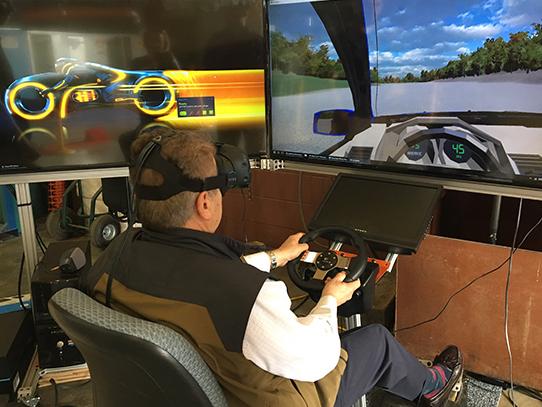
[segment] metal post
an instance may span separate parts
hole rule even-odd
[[[397,260],[399,255],[396,253],[388,253],[385,259],[385,260],[389,262],[389,266],[387,270],[385,271],[390,272],[393,270],[394,265]]]
[[[20,219],[21,235],[25,257],[25,267],[28,280],[28,284],[30,284],[34,269],[38,262],[37,247],[35,233],[35,228],[29,184],[27,183],[20,184],[15,184],[16,193],[19,218]]]
[[[340,242],[337,241],[332,243],[331,244],[329,248],[330,251],[338,251],[342,248],[343,244],[344,243]]]
[[[493,203],[490,222],[490,230],[489,241],[492,245],[497,243],[497,237],[500,217],[502,198],[499,194],[493,197]]]
[[[338,320],[339,327],[346,331],[362,326],[361,314],[355,314],[349,317],[339,317]],[[366,407],[366,398],[364,395],[360,400],[356,401],[352,407]]]

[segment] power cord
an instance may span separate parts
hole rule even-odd
[[[25,305],[22,296],[22,277],[24,266],[25,260],[25,256],[24,251],[21,258],[19,269],[17,289],[18,300],[21,307],[23,311],[27,311],[29,309]],[[41,236],[37,229],[37,226],[34,227],[36,241],[42,253],[44,255],[47,249],[47,246]],[[17,198],[16,191],[13,185],[8,185],[8,189],[16,202]]]
[[[59,403],[59,397],[58,386],[59,386],[53,378],[52,377],[49,381],[53,388],[54,395],[53,398],[53,406],[56,407],[73,407],[75,406],[68,405],[64,405],[60,406]],[[88,381],[84,383],[82,384],[87,384],[88,382]]]
[[[514,396],[513,371],[513,358],[510,343],[508,325],[509,327],[509,294],[513,261],[514,249],[520,224],[523,204],[523,198],[520,199],[516,224],[513,240],[510,252],[509,261],[505,291],[505,305],[504,316],[505,320],[504,324],[505,338],[509,359],[510,385],[510,398],[514,407],[516,407]]]
[[[395,330],[394,333],[410,330],[434,321],[438,319],[444,312],[447,308],[451,301],[459,294],[465,290],[479,280],[492,274],[496,272],[508,262],[513,254],[520,248],[532,233],[542,222],[542,216],[538,221],[526,234],[519,244],[513,250],[510,256],[499,265],[493,269],[475,278],[463,287],[451,295],[443,307],[435,316],[431,318],[418,323]]]
[[[42,252],[44,255],[47,248],[47,247],[38,231],[36,225],[35,228],[35,235],[38,246]],[[16,191],[13,185],[7,185],[8,189],[13,197],[14,200],[17,201],[17,198]]]
[[[247,218],[246,220],[247,212],[247,201],[246,203],[247,198],[245,194],[245,189],[241,188],[242,199],[243,201],[242,223],[242,237],[244,242],[246,243],[248,242],[247,229]],[[249,199],[250,201],[251,194],[250,186],[248,189]]]
[[[299,171],[298,184],[298,205],[299,213],[303,228],[306,234],[308,231],[307,223],[306,223],[303,205],[302,196],[302,178],[303,174],[302,171]]]
[[[542,394],[539,392],[535,390],[526,387],[520,386],[515,386],[515,391],[522,393],[526,395],[539,401],[542,401]]]
[[[25,255],[23,251],[20,263],[19,271],[18,276],[18,297],[19,303],[23,311],[27,311],[28,310],[26,307],[22,298],[22,277],[25,259]]]
[[[42,252],[42,254],[45,254],[46,249],[47,251],[47,246],[36,228],[35,231],[36,239],[39,246]]]
[[[309,232],[305,217],[303,206],[302,193],[302,178],[303,174],[302,171],[299,171],[298,184],[298,206],[300,218],[302,223],[304,232],[307,233]],[[314,244],[323,249],[328,250],[328,246],[326,246],[316,241],[313,241]]]

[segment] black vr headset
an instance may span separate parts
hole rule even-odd
[[[187,191],[200,192],[219,189],[223,195],[228,189],[248,187],[250,180],[250,165],[248,157],[244,151],[232,145],[216,143],[217,152],[215,158],[218,172],[217,176],[209,177],[202,180],[188,177],[174,164],[163,158],[160,153],[161,147],[161,137],[156,137],[145,146],[138,157],[135,166],[135,193],[138,199],[158,201],[167,199],[181,192]],[[158,186],[148,186],[139,184],[140,173],[144,168],[154,170],[163,176],[163,183]]]

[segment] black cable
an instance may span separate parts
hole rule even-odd
[[[38,245],[38,246],[42,252],[44,255],[47,248],[47,247],[37,229],[37,226],[35,226],[35,234]],[[17,196],[16,191],[13,185],[7,185],[8,189],[12,195],[15,200],[16,202],[17,200]]]
[[[246,224],[247,206],[245,193],[244,188],[241,188],[242,199],[243,201],[242,222],[242,237],[244,242],[246,243],[248,242],[247,229]],[[250,191],[249,189],[249,193],[250,195]]]
[[[493,269],[477,277],[472,280],[466,285],[451,295],[447,301],[444,306],[434,317],[415,324],[398,329],[393,332],[396,333],[407,330],[413,329],[423,325],[434,321],[440,317],[444,312],[454,297],[456,296],[479,280],[498,271],[502,267],[511,259],[509,257],[499,265]],[[514,254],[523,244],[531,234],[542,222],[542,216],[535,225],[529,230],[521,241],[514,250],[512,254]]]
[[[305,233],[308,233],[308,229],[305,218],[302,199],[302,178],[303,174],[302,171],[299,171],[298,184],[298,206],[300,218],[302,223],[303,229]]]
[[[53,388],[53,406],[56,407],[73,407],[75,406],[68,405],[64,405],[60,406],[59,403],[59,398],[58,385],[56,382],[52,377],[49,381],[51,384]],[[87,384],[87,382],[86,382],[82,384]]]
[[[23,311],[29,310],[26,307],[22,298],[22,276],[24,265],[25,259],[25,255],[23,251],[20,263],[18,277],[17,292],[19,303]],[[40,235],[35,225],[35,235],[38,246],[44,255],[47,248]],[[16,191],[13,185],[7,185],[8,189],[12,195],[15,200],[17,200]]]
[[[58,390],[56,382],[52,377],[49,381],[53,387],[54,392],[53,405],[54,407],[58,407]]]
[[[523,204],[523,199],[520,197],[516,226],[510,252],[509,261],[505,290],[504,328],[505,338],[509,359],[510,385],[510,396],[513,407],[516,407],[514,396],[513,371],[513,360],[508,330],[509,322],[509,294],[513,261],[514,250],[521,219],[521,216]]]
[[[45,252],[47,248],[36,228],[35,234],[36,240],[40,249],[43,255]]]
[[[27,309],[22,298],[22,277],[25,259],[25,255],[23,251],[20,263],[20,265],[18,277],[18,297],[19,303],[23,311],[27,311]]]
[[[539,401],[542,401],[542,394],[539,392],[535,390],[522,386],[515,386],[515,391],[522,393],[526,395]]]
[[[44,241],[36,227],[36,237],[40,245],[46,250],[47,248],[47,246]]]
[[[304,232],[307,233],[309,232],[305,217],[303,206],[302,193],[302,178],[303,174],[302,171],[299,171],[298,186],[298,206],[300,218],[302,223]],[[316,241],[313,241],[314,244],[326,250],[328,250],[328,246],[326,246]]]
[[[135,191],[136,184],[140,181],[140,177],[144,168],[144,165],[156,147],[156,144],[144,151],[139,154],[144,153],[140,160],[138,156],[137,165],[135,171],[135,175],[133,183],[132,194],[131,199],[133,207],[132,208],[132,212],[134,215],[134,221],[137,221],[137,201]],[[154,143],[154,140],[149,141]]]

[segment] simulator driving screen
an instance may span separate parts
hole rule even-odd
[[[330,162],[342,165],[378,168],[501,182],[511,182],[541,187],[542,183],[542,22],[542,3],[537,0],[514,2],[499,0],[440,2],[421,0],[407,3],[397,0],[327,0],[314,2],[271,0],[268,9],[270,33],[272,105],[272,148],[274,157],[316,162]]]

